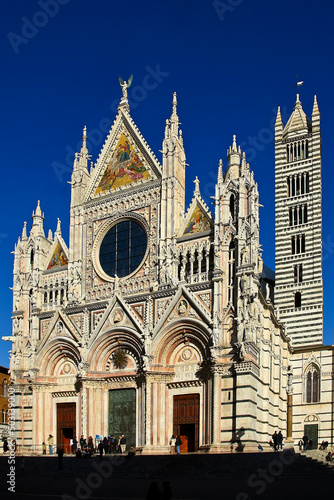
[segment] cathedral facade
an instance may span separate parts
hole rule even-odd
[[[95,164],[90,164],[84,128],[81,151],[75,157],[71,182],[70,230],[68,247],[63,238],[59,219],[55,234],[44,232],[44,216],[39,201],[32,217],[32,226],[28,234],[26,223],[15,247],[13,293],[13,335],[5,339],[11,340],[10,374],[16,393],[17,444],[28,448],[43,443],[51,433],[66,448],[74,436],[123,435],[143,453],[168,453],[171,434],[181,435],[183,451],[219,452],[231,449],[252,451],[260,444],[266,447],[274,431],[280,429],[288,440],[295,441],[306,425],[317,425],[317,436],[328,439],[333,425],[332,407],[333,350],[322,346],[322,326],[317,322],[306,346],[296,343],[301,337],[289,329],[290,313],[284,282],[284,257],[278,253],[279,293],[274,303],[273,281],[266,278],[259,239],[259,193],[252,171],[234,136],[227,153],[228,164],[224,172],[222,162],[218,164],[213,214],[201,196],[199,179],[195,179],[193,196],[189,208],[185,208],[185,172],[186,158],[174,94],[171,117],[166,120],[160,164],[131,117],[127,96],[127,82],[123,82],[118,113]],[[279,171],[298,167],[293,174],[298,176],[300,164],[290,165],[286,146],[296,140],[297,120],[283,127],[279,112],[276,123],[276,142],[281,165],[275,162]],[[308,268],[308,257],[299,252],[294,253],[288,264],[292,271],[285,281],[290,293],[314,296],[313,289],[294,278],[299,265]],[[309,174],[307,186],[314,188],[314,164],[301,156],[297,160]],[[284,206],[286,176],[279,173],[277,205]],[[321,251],[316,256],[319,280],[316,306],[322,305]],[[298,224],[293,224],[288,236],[283,236],[286,226],[276,228],[276,238],[297,238]],[[289,200],[292,210],[289,220],[303,222],[304,213]],[[297,202],[298,207],[306,205],[311,194],[309,188]],[[312,136],[312,123],[301,134]],[[303,304],[305,311],[312,311],[312,306]],[[313,209],[307,212],[310,222]],[[301,307],[297,301],[291,308]]]

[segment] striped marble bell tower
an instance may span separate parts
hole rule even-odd
[[[280,320],[285,324],[287,336],[290,336],[294,347],[298,347],[323,344],[323,291],[322,268],[322,199],[320,115],[317,101],[315,96],[311,121],[307,118],[298,95],[292,114],[284,128],[279,108],[275,125],[275,275],[275,304]]]

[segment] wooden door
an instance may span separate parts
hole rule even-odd
[[[182,443],[181,452],[191,452],[198,451],[199,441],[199,394],[186,395],[174,396],[173,403],[173,432],[175,436],[180,435]]]
[[[72,453],[70,442],[76,434],[76,403],[57,403],[57,446],[63,447],[65,453]]]

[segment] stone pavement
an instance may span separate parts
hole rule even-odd
[[[191,454],[176,456],[136,456],[130,459],[117,455],[104,457],[102,462],[99,457],[79,460],[71,456],[64,456],[63,461],[63,469],[59,471],[58,456],[45,456],[25,457],[22,464],[22,457],[16,457],[15,466],[15,494],[8,491],[9,470],[8,457],[0,456],[0,467],[1,483],[0,500],[11,498],[17,500],[48,499],[60,500],[87,499],[142,500],[198,500],[203,499],[249,500],[254,499],[287,500],[299,498],[316,500],[320,495],[334,497],[334,467],[303,454],[295,453],[292,449],[281,452],[214,454]],[[164,495],[159,494],[164,491]]]

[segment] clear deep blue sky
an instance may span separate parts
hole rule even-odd
[[[118,74],[125,80],[133,73],[134,79],[129,91],[132,117],[159,160],[166,118],[170,117],[172,94],[176,90],[187,158],[187,204],[191,198],[194,186],[192,180],[198,175],[202,194],[210,207],[219,158],[226,164],[226,153],[234,133],[245,151],[259,185],[261,208],[261,240],[266,265],[274,268],[274,144],[272,130],[277,107],[281,106],[284,122],[292,111],[296,96],[296,80],[304,80],[299,94],[305,111],[310,118],[314,97],[317,93],[321,116],[323,151],[323,187],[324,289],[325,299],[324,344],[334,344],[334,314],[332,309],[334,266],[334,236],[331,207],[333,179],[331,154],[333,139],[333,28],[334,4],[326,0],[223,0],[219,2],[199,0],[140,1],[80,0],[2,0],[0,24],[1,46],[1,163],[2,183],[0,237],[1,270],[0,291],[1,336],[11,333],[13,246],[21,234],[24,221],[31,227],[31,215],[39,199],[45,215],[45,232],[56,230],[57,216],[61,219],[64,239],[68,243],[70,191],[69,181],[74,152],[79,150],[83,126],[87,124],[90,154],[95,162],[106,135],[106,127],[114,120],[117,102],[121,95]],[[0,341],[0,364],[8,367],[10,343]]]

